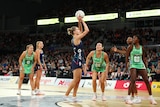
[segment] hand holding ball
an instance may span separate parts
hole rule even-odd
[[[85,15],[84,11],[80,10],[79,10],[77,11],[76,11],[75,15],[78,19],[79,17],[83,18]]]

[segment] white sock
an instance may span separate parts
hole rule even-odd
[[[94,92],[94,95],[97,96],[96,92]]]
[[[152,99],[154,97],[151,95],[148,97]]]
[[[127,99],[130,99],[131,97],[131,95],[129,95],[128,94]]]

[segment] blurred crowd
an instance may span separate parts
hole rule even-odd
[[[71,0],[67,0],[65,1],[61,1],[61,6],[60,8],[56,8],[54,7],[43,12],[39,13],[39,17],[49,17],[60,16],[58,17],[73,16],[75,12],[78,9],[82,9],[88,14],[100,14],[112,12],[124,12],[134,10],[140,9],[140,10],[144,9],[148,9],[155,8],[159,7],[159,0],[122,0],[124,1],[118,0],[100,0],[96,1],[90,0],[78,0],[80,1],[74,0],[76,1]]]
[[[20,55],[20,53],[24,50],[26,45],[31,43],[35,46],[36,41],[41,40],[43,41],[45,46],[44,47],[45,59],[47,66],[48,70],[43,72],[45,72],[44,76],[51,76],[72,77],[71,64],[71,60],[73,55],[72,48],[70,41],[71,41],[72,37],[68,35],[67,34],[66,32],[62,32],[43,34],[38,34],[30,35],[23,32],[12,32],[8,33],[2,32],[0,34],[0,75],[4,75],[6,76],[10,75],[17,76],[19,75],[19,68],[18,59]],[[160,38],[160,30],[146,29],[129,29],[126,28],[122,29],[118,29],[114,31],[102,31],[98,29],[91,29],[89,33],[83,40],[83,41],[85,48],[85,55],[87,55],[93,48],[89,47],[97,40],[99,40],[99,39],[102,35],[103,37],[100,41],[102,43],[105,37],[110,43],[111,44],[119,46],[126,46],[126,39],[128,36],[132,36],[135,32],[140,34],[143,39],[143,44],[147,46],[146,49],[148,62],[148,66],[147,70],[150,81],[160,81],[160,51],[159,46],[155,46],[160,42],[159,36]],[[108,79],[113,80],[125,80],[129,79],[129,71],[125,71],[125,55],[111,52],[109,48],[104,50],[108,53],[110,60],[110,67],[108,75]],[[149,46],[153,45],[153,47],[149,47]],[[138,77],[139,80],[142,77]]]

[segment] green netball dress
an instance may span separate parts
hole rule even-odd
[[[34,61],[34,56],[33,52],[31,56],[28,56],[28,52],[26,52],[26,55],[22,62],[22,64],[24,68],[24,73],[26,74],[30,74],[31,73],[31,69],[33,65]]]
[[[137,49],[134,45],[133,48],[130,54],[130,68],[142,69],[146,69],[146,68],[142,59],[142,55],[143,53],[141,44],[139,49]]]
[[[93,57],[92,56],[93,62],[92,67],[92,71],[100,72],[104,72],[106,69],[106,63],[104,59],[104,53],[103,51],[100,57],[101,58],[97,58],[96,56],[96,52],[95,50]]]

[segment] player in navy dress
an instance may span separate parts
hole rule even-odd
[[[72,60],[72,64],[71,66],[73,73],[73,79],[67,90],[65,94],[64,100],[68,100],[68,97],[72,89],[73,89],[73,100],[74,102],[78,101],[76,99],[77,92],[81,78],[82,72],[82,67],[84,63],[84,57],[83,48],[83,44],[81,40],[84,37],[88,34],[89,30],[88,26],[87,25],[81,16],[80,16],[76,19],[78,19],[78,28],[77,26],[73,26],[73,27],[67,29],[68,34],[73,36],[73,39],[71,41],[73,47],[74,55]],[[82,31],[82,29],[84,26],[84,31]],[[83,73],[86,74],[86,73],[87,72]]]

